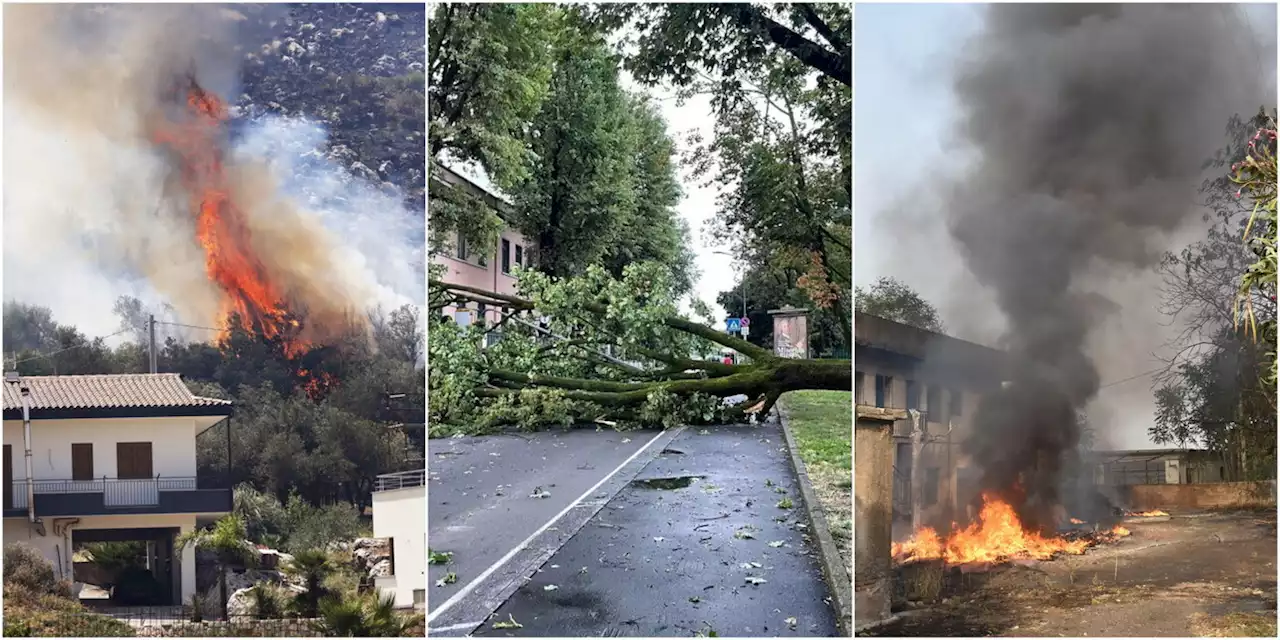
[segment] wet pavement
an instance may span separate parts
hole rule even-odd
[[[674,439],[548,560],[473,634],[481,636],[686,636],[714,631],[717,636],[835,636],[837,625],[814,546],[808,539],[804,511],[779,425],[687,428]],[[513,619],[523,626],[517,629],[494,629],[492,624]]]
[[[452,552],[449,564],[429,565],[428,609],[433,636],[437,625],[452,626],[480,620],[499,603],[487,601],[502,596],[503,582],[522,578],[538,566],[538,555],[548,555],[610,497],[630,476],[597,487],[589,497],[583,494],[617,469],[658,435],[656,431],[615,432],[582,429],[514,435],[439,439],[428,441],[428,498],[429,502],[428,547],[435,552]],[[437,583],[451,572],[455,580],[438,587]],[[442,606],[461,593],[444,612]],[[473,584],[483,576],[485,584]]]

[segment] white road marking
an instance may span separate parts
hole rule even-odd
[[[480,621],[476,622],[473,622],[450,625],[443,627],[434,627],[428,628],[428,637],[432,632],[439,633],[444,633],[466,629],[474,629],[484,624],[484,621]]]
[[[426,621],[429,627],[430,622],[459,602],[473,591],[477,586],[529,545],[536,538],[581,502],[592,495],[597,489],[643,452],[654,442],[666,434],[665,430],[656,435],[614,469],[524,540],[479,575],[456,592],[445,602],[428,614]]]

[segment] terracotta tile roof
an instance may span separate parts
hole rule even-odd
[[[33,410],[128,408],[146,407],[163,408],[229,406],[231,401],[195,396],[176,373],[149,374],[76,375],[58,376],[23,376],[20,381],[30,389],[30,405]],[[8,411],[23,408],[18,384],[5,380],[3,395],[3,410]]]

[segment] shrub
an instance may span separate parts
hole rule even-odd
[[[146,543],[138,541],[128,542],[96,542],[85,545],[84,550],[87,551],[93,562],[113,577],[118,575],[126,569],[134,567],[145,567]]]
[[[37,594],[45,594],[71,597],[70,583],[64,580],[58,580],[50,563],[33,547],[24,543],[5,544],[3,559],[3,575],[6,591],[13,585],[20,585]]]
[[[25,582],[6,582],[4,586],[3,610],[5,636],[53,637],[118,637],[135,635],[131,626],[116,619],[87,611],[67,592],[56,594],[38,590]],[[11,569],[6,559],[6,573]]]
[[[258,582],[249,593],[252,598],[254,616],[260,620],[271,620],[283,618],[286,606],[286,597],[279,585],[267,582]]]
[[[329,596],[323,600],[320,607],[321,618],[317,629],[327,637],[404,637],[409,635],[422,624],[422,616],[417,614],[405,614],[397,611],[394,606],[394,600],[391,596],[379,597],[370,595],[340,599]]]
[[[363,527],[359,514],[354,506],[346,503],[318,506],[311,505],[296,494],[290,496],[284,505],[270,494],[260,492],[247,485],[236,487],[234,513],[244,522],[248,540],[294,553],[315,548],[324,548],[330,541],[355,539],[361,535]]]

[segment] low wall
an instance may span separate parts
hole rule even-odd
[[[1127,499],[1130,510],[1174,509],[1205,509],[1225,507],[1246,507],[1276,505],[1276,480],[1255,482],[1229,482],[1217,483],[1132,485],[1122,492]]]

